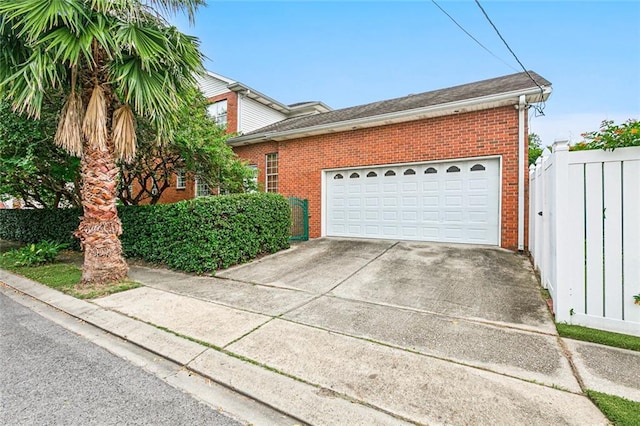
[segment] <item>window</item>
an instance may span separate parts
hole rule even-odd
[[[359,178],[360,176],[359,174],[354,172],[355,173],[353,173],[348,177],[352,179],[356,178]]]
[[[185,189],[186,187],[186,174],[184,169],[178,169],[176,172],[176,189]]]
[[[212,103],[208,108],[209,113],[216,123],[221,126],[226,126],[227,122],[227,99]]]
[[[366,177],[377,177],[377,174],[375,172],[371,171],[372,172],[367,173]]]
[[[405,170],[403,174],[406,175],[414,175],[416,174],[415,170],[411,169],[406,169],[408,170]]]
[[[272,153],[266,155],[266,192],[278,192],[278,153]]]
[[[196,176],[195,183],[195,196],[198,197],[208,196],[212,194],[211,193],[209,186],[203,181],[197,177]]]
[[[339,174],[337,174],[332,178],[335,179],[343,179],[343,175],[338,173]]]
[[[437,169],[433,168],[434,167],[430,167],[426,169],[424,173],[427,174],[433,174],[437,173]]]
[[[456,166],[450,166],[446,171],[447,173],[460,172],[460,168],[459,168]]]
[[[474,171],[482,171],[486,170],[484,166],[480,164],[476,164],[469,170]]]
[[[392,170],[387,170],[389,171],[385,172],[384,176],[394,176],[397,174]]]

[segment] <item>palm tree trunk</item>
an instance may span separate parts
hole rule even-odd
[[[109,139],[105,150],[85,142],[83,157],[81,163],[83,215],[78,229],[75,234],[80,240],[84,255],[84,261],[82,273],[82,284],[115,282],[127,277],[128,268],[122,254],[122,249],[119,237],[123,231],[116,208],[117,188],[117,182],[119,171],[114,159],[114,143]]]

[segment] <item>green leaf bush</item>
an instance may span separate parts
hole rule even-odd
[[[119,214],[123,225],[122,244],[125,256],[139,258],[148,262],[165,264],[173,269],[199,273],[220,269],[251,260],[262,254],[273,253],[289,246],[291,219],[287,199],[278,194],[254,193],[206,197],[169,204],[119,207]],[[0,238],[28,243],[44,240],[78,245],[72,234],[78,225],[81,211],[74,209],[44,210],[0,210]]]
[[[45,241],[38,243],[33,243],[21,248],[12,250],[2,255],[14,261],[14,266],[34,266],[52,263],[57,257],[61,250],[66,249],[68,245],[65,243],[59,243]]]

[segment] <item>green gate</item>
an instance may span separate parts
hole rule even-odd
[[[288,199],[291,212],[292,221],[291,230],[291,234],[290,241],[306,241],[309,239],[308,200],[292,197]]]

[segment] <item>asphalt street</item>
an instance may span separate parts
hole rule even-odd
[[[221,425],[239,425],[240,423],[220,413],[210,406],[169,385],[153,375],[133,365],[102,348],[46,319],[0,293],[0,424],[7,425]]]

